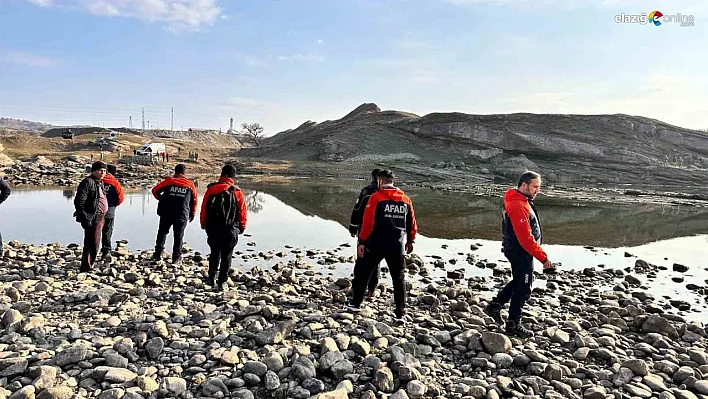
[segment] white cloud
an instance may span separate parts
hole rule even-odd
[[[223,8],[219,6],[219,0],[26,0],[32,3],[46,7],[54,5],[78,5],[91,14],[116,17],[135,18],[152,22],[165,23],[171,30],[192,29],[197,29],[202,26],[211,24],[223,16]]]
[[[9,63],[34,67],[51,67],[56,65],[56,61],[50,58],[41,56],[25,51],[4,51],[0,53],[0,60]]]
[[[317,44],[318,46],[324,44],[324,40],[320,39],[317,39]]]
[[[54,1],[55,0],[27,0],[30,2],[34,4],[38,5],[42,7],[48,7],[52,5]]]
[[[279,56],[276,58],[280,61],[303,61],[322,62],[324,61],[324,57],[320,55],[314,54],[304,54],[298,53],[293,55]]]

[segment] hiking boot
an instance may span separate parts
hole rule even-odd
[[[502,305],[498,304],[494,302],[490,302],[483,310],[484,313],[494,319],[495,323],[500,324],[504,323],[501,313]]]
[[[223,282],[217,282],[215,287],[216,291],[221,292],[222,292],[226,291],[227,287],[227,285],[225,281]]]
[[[80,268],[80,272],[87,273],[89,273],[91,271],[91,267],[90,266],[86,266],[82,265]]]
[[[153,261],[160,261],[162,258],[162,251],[155,251],[152,256],[151,259]]]
[[[180,257],[178,258],[173,258],[172,260],[172,264],[176,266],[180,266],[182,263],[182,258]]]
[[[356,305],[351,302],[350,301],[347,305],[347,310],[350,312],[355,313],[359,313],[361,312],[361,308],[360,305]]]
[[[534,333],[530,330],[523,326],[519,321],[511,320],[506,321],[505,331],[508,335],[512,335],[516,336],[520,338],[529,338],[533,337]]]
[[[397,319],[403,319],[403,318],[405,315],[405,309],[400,308],[396,308],[394,312]]]
[[[214,287],[215,283],[215,281],[213,277],[207,277],[204,282],[205,286],[212,288]]]

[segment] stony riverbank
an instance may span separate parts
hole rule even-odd
[[[468,278],[455,273],[427,282],[411,281],[408,314],[403,322],[394,321],[389,291],[375,297],[358,316],[344,311],[350,280],[317,276],[306,252],[294,250],[299,258],[284,262],[266,254],[235,257],[245,272],[233,271],[227,292],[215,292],[203,286],[204,255],[188,253],[184,265],[150,264],[150,252],[114,251],[112,261],[99,265],[94,273],[79,273],[80,247],[35,247],[11,242],[0,264],[1,293],[0,300],[0,396],[14,399],[92,397],[105,399],[162,397],[267,398],[419,398],[423,397],[482,398],[520,397],[535,398],[708,398],[707,327],[680,315],[685,308],[677,302],[672,314],[641,285],[657,268],[638,259],[634,270],[589,270],[537,276],[548,280],[545,289],[537,291],[530,301],[525,319],[537,334],[525,342],[505,335],[481,310],[490,294],[484,277]],[[509,278],[501,267],[493,282],[500,283]]]

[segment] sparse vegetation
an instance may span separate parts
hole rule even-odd
[[[244,123],[240,126],[242,126],[242,134],[246,136],[251,142],[257,146],[260,146],[263,140],[263,134],[264,128],[260,124],[256,122],[257,123]]]

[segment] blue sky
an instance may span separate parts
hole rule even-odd
[[[114,126],[140,125],[142,107],[150,123],[169,128],[171,106],[175,108],[175,127],[227,128],[231,116],[237,126],[244,122],[260,122],[269,135],[305,122],[338,119],[363,102],[375,102],[383,109],[401,110],[423,115],[431,112],[502,113],[520,112],[597,114],[618,113],[647,116],[689,128],[708,129],[706,55],[708,32],[708,1],[587,0],[228,0],[0,0],[0,115],[58,124],[90,124]],[[615,15],[648,13],[657,9],[666,15],[679,13],[695,16],[695,27],[683,27],[671,22],[661,26],[615,23]]]

